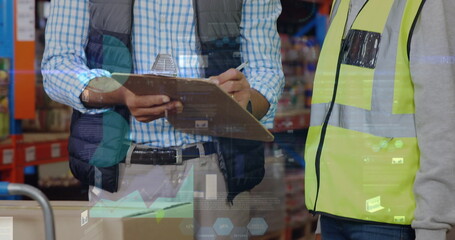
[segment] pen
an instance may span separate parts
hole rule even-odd
[[[245,67],[248,65],[248,61],[246,62],[245,62],[241,64],[237,67],[236,66],[236,70],[240,71]]]
[[[240,71],[245,67],[248,65],[248,61],[245,62],[241,64],[235,68],[236,70]],[[205,80],[210,80],[210,78],[205,78]]]

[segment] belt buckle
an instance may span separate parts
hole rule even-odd
[[[182,157],[182,148],[178,147],[176,148],[175,149],[175,155],[176,153],[175,160],[176,160],[175,164],[178,165],[182,165],[183,162]]]

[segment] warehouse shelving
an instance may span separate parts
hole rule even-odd
[[[0,58],[8,59],[10,63],[9,74],[9,82],[10,84],[8,97],[10,120],[9,119],[10,133],[7,139],[0,141],[0,180],[16,183],[20,183],[24,182],[24,169],[25,167],[50,163],[68,160],[67,147],[67,134],[63,133],[35,134],[24,133],[22,130],[22,120],[27,119],[33,119],[35,116],[35,98],[36,94],[35,89],[36,74],[35,65],[35,0],[22,0],[18,1],[8,0],[0,0],[0,34],[2,37],[0,40]]]
[[[64,161],[68,160],[67,145],[67,134],[20,134],[11,136],[11,138],[0,144],[0,162],[1,180],[18,183],[24,182],[24,168],[28,166],[33,166]]]
[[[274,128],[270,131],[275,132],[283,132],[293,130],[301,129],[305,129],[309,127],[310,113],[310,109],[296,109],[294,110],[289,111],[282,113],[277,113],[274,122]]]
[[[285,93],[279,101],[282,105],[278,107],[278,111],[275,118],[273,132],[275,136],[275,146],[283,151],[286,158],[285,183],[286,191],[286,224],[280,235],[273,235],[266,236],[260,240],[275,240],[314,239],[317,218],[310,214],[304,205],[304,173],[305,163],[303,158],[305,141],[310,122],[310,109],[312,86],[315,66],[317,59],[311,59],[304,63],[293,54],[286,55],[287,51],[302,51],[300,47],[295,45],[289,48],[283,47],[283,68],[286,80]],[[312,36],[312,41],[321,46],[327,27],[327,18],[330,10],[331,0],[281,0],[283,7],[283,13],[278,22],[278,28],[284,44],[286,40],[293,38],[290,42],[296,40],[309,41],[303,36]],[[291,69],[299,65],[302,65],[300,69]],[[311,69],[308,63],[312,64]]]

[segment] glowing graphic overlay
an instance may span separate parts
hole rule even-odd
[[[385,208],[381,206],[381,198],[382,197],[379,196],[366,200],[366,211],[372,213],[379,211]]]

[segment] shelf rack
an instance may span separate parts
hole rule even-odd
[[[292,130],[304,129],[309,127],[310,117],[310,109],[304,108],[302,109],[298,109],[289,111],[282,113],[277,113],[274,122],[274,128],[270,131],[275,133],[280,132],[284,132]]]
[[[24,134],[12,136],[11,138],[4,142],[0,143],[0,180],[18,183],[24,182],[24,168],[44,164],[59,162],[68,160],[67,143],[68,133],[60,134],[45,134],[39,133],[41,134]]]
[[[68,160],[67,147],[67,134],[24,134],[22,130],[21,121],[24,119],[31,119],[35,118],[35,97],[36,93],[35,86],[36,77],[35,62],[35,0],[22,0],[18,1],[10,0],[0,0],[0,45],[0,58],[8,59],[10,67],[6,70],[9,72],[9,93],[8,98],[10,119],[9,123],[10,129],[8,138],[0,142],[0,181],[7,181],[13,183],[24,183],[24,169],[25,167]]]

